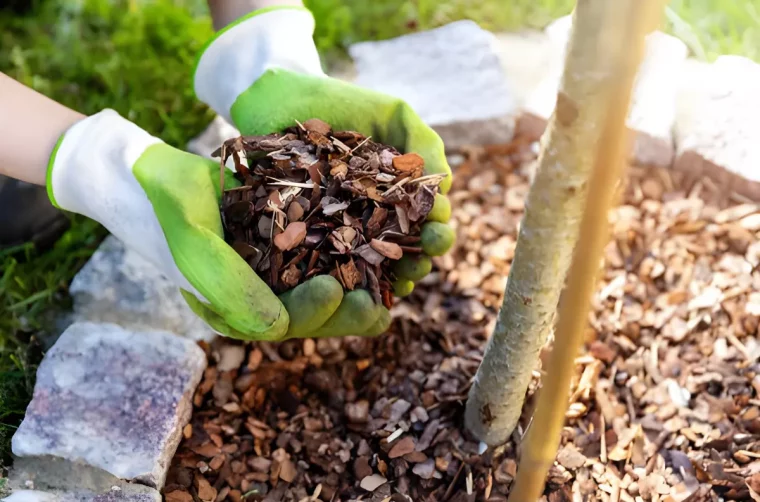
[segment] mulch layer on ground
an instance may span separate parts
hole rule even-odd
[[[541,371],[537,368],[520,426],[502,452],[481,454],[480,444],[463,429],[464,403],[501,301],[522,213],[535,146],[518,140],[509,145],[467,151],[450,194],[458,240],[452,253],[437,260],[434,272],[405,300],[394,305],[392,330],[375,339],[350,338],[243,344],[220,339],[207,347],[209,366],[194,397],[194,413],[172,465],[164,493],[169,502],[254,501],[503,501],[516,474],[520,439],[528,424]],[[623,204],[613,212],[613,240],[607,248],[605,271],[594,300],[585,352],[578,356],[571,403],[558,457],[550,473],[544,498],[549,501],[675,501],[760,500],[760,344],[756,339],[760,314],[760,205],[734,199],[706,180],[694,182],[668,171],[631,169]]]

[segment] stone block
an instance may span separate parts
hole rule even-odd
[[[675,120],[679,76],[686,60],[688,50],[684,43],[676,38],[661,32],[653,32],[647,38],[645,56],[637,74],[627,126],[635,133],[631,158],[638,165],[670,166],[674,158],[673,128]],[[555,21],[546,30],[552,50],[547,74],[527,100],[523,110],[525,117],[519,120],[518,131],[533,134],[544,129],[547,121],[553,112],[564,66],[564,60],[572,26],[572,17],[566,16]]]
[[[126,482],[100,469],[54,457],[16,457],[9,478],[12,494],[1,500],[11,502],[160,502],[161,498],[159,491],[147,486]]]
[[[709,177],[727,193],[734,192],[755,201],[760,201],[760,92],[760,64],[739,56],[721,56],[712,64],[690,61],[682,74],[677,102],[677,113],[675,127],[677,154],[674,168],[696,178],[704,176]]]
[[[133,250],[128,249],[115,236],[108,236],[73,280],[70,289],[74,304],[74,320],[114,323],[128,328],[166,330],[196,340],[211,340],[216,333],[202,320],[194,314],[182,297],[178,288],[149,262]]]
[[[131,331],[113,324],[81,322],[70,326],[45,356],[38,370],[33,398],[26,411],[26,416],[12,440],[12,452],[19,457],[52,456],[98,468],[118,478],[137,482],[160,489],[163,485],[170,461],[181,438],[181,430],[189,420],[192,408],[192,395],[206,366],[205,353],[190,340],[162,331]]]
[[[158,491],[144,486],[145,491],[134,491],[124,492],[120,490],[110,490],[106,492],[97,493],[84,490],[73,490],[69,491],[55,490],[51,491],[29,490],[22,490],[14,491],[11,495],[1,500],[4,502],[161,502],[162,498]]]
[[[438,131],[449,149],[472,143],[496,143],[509,141],[513,134],[513,119],[516,109],[515,101],[500,61],[497,40],[495,36],[471,21],[459,21],[434,29],[377,42],[364,42],[352,45],[348,50],[356,66],[356,84],[404,99],[424,121]]]
[[[499,33],[495,34],[497,41],[497,51],[503,71],[508,78],[508,83],[513,94],[517,108],[522,107],[538,86],[544,79],[549,68],[556,67],[552,63],[556,57],[556,50],[551,41],[550,37],[544,31],[530,30],[525,30],[514,33]]]

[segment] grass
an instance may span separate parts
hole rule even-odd
[[[86,114],[110,107],[172,145],[182,147],[209,122],[213,114],[194,99],[190,84],[194,56],[213,32],[202,0],[36,0],[34,10],[27,15],[13,15],[0,11],[0,70],[43,93]],[[35,368],[41,354],[35,341],[51,330],[52,311],[68,306],[67,285],[106,233],[87,218],[74,217],[71,228],[52,250],[40,255],[30,247],[0,253],[0,469],[8,457],[8,441],[20,421],[31,393]],[[553,19],[570,12],[573,0],[414,0],[304,0],[317,19],[315,38],[320,51],[329,58],[341,57],[350,43],[363,40],[390,38],[404,33],[436,27],[461,18],[471,18],[492,31],[544,26]],[[760,8],[754,0],[671,0],[665,29],[685,40],[694,56],[710,61],[721,54],[743,54],[760,62]]]
[[[666,13],[668,31],[682,39],[689,47],[694,57],[711,61],[723,54],[733,54],[746,56],[760,63],[760,3],[750,0],[671,0]]]

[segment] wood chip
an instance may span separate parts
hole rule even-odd
[[[210,484],[206,479],[201,476],[196,476],[196,487],[198,495],[201,501],[206,502],[210,502],[215,500],[217,495],[217,490],[213,487]]]
[[[400,259],[403,255],[403,251],[399,245],[391,242],[381,241],[377,239],[371,239],[370,244],[371,248],[380,254],[386,257],[391,259],[396,260]]]
[[[306,224],[303,222],[292,222],[286,227],[285,231],[275,236],[274,243],[281,251],[288,251],[301,244],[306,236]]]
[[[280,464],[280,469],[279,476],[284,482],[291,483],[295,479],[297,474],[297,470],[295,465],[290,459],[286,459],[285,461]]]
[[[412,436],[406,436],[394,444],[387,456],[391,459],[401,457],[415,450],[415,442]]]
[[[164,495],[166,502],[193,502],[193,498],[191,494],[186,491],[182,490],[177,490],[169,492]]]
[[[393,167],[404,172],[421,171],[424,166],[424,161],[422,157],[415,153],[408,153],[393,158],[392,163]]]
[[[378,474],[373,474],[363,478],[360,483],[360,487],[365,490],[371,492],[375,491],[379,487],[387,482],[386,478]]]

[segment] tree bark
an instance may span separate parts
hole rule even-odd
[[[526,392],[540,352],[552,328],[559,298],[578,238],[594,156],[602,135],[610,85],[615,77],[615,63],[620,45],[620,23],[608,23],[611,18],[625,19],[621,12],[627,12],[638,0],[578,0],[573,16],[573,25],[555,111],[542,138],[537,170],[528,197],[503,302],[494,331],[487,344],[484,355],[469,394],[465,418],[467,427],[478,439],[493,447],[507,441],[519,420]]]

